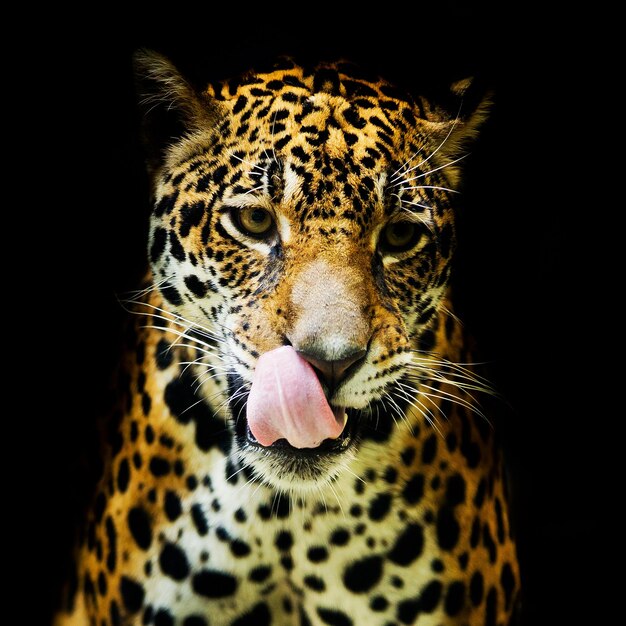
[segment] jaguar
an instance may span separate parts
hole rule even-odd
[[[489,111],[489,96],[476,96],[476,80],[455,81],[441,101],[400,88],[345,61],[303,65],[285,57],[267,69],[196,87],[166,58],[149,50],[134,55],[144,142],[152,199],[145,282],[127,303],[130,331],[115,384],[116,406],[103,422],[101,476],[76,544],[72,570],[55,624],[103,626],[150,624],[157,626],[390,626],[394,624],[490,626],[511,624],[519,608],[520,582],[503,454],[492,418],[481,399],[494,391],[476,366],[474,344],[455,313],[451,279],[463,161]]]

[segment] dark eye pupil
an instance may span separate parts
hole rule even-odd
[[[412,238],[415,228],[413,224],[408,222],[398,222],[390,225],[388,233],[388,238],[392,244],[399,245],[406,241],[410,240]]]
[[[250,215],[251,221],[257,224],[262,224],[265,222],[267,215],[265,211],[261,209],[254,209]]]
[[[408,234],[407,224],[403,223],[396,223],[398,224],[393,224],[392,229],[392,236],[398,238],[402,238]]]

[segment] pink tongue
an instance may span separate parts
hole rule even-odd
[[[297,354],[292,346],[283,346],[261,355],[256,366],[252,386],[247,403],[247,419],[251,432],[261,445],[269,446],[279,439],[284,438],[295,448],[314,448],[327,438],[335,439],[341,434],[345,425],[343,408],[332,410],[326,399],[318,378],[309,363]]]

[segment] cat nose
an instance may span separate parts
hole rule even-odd
[[[364,359],[367,351],[365,348],[355,347],[350,347],[343,350],[342,358],[335,358],[331,360],[324,359],[322,355],[317,351],[300,350],[296,347],[298,354],[308,362],[313,367],[321,381],[325,383],[331,392],[352,372],[356,369],[354,366]]]

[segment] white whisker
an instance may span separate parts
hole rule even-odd
[[[449,400],[452,402],[464,407],[480,416],[488,422],[490,421],[477,405],[462,398],[452,393],[444,391],[432,386],[422,384],[420,389],[423,396],[428,396],[442,400]],[[423,391],[424,388],[431,390],[427,392]]]
[[[260,166],[260,165],[247,160],[240,157],[233,152],[232,151],[228,151],[229,156],[233,157],[241,162],[251,166],[254,169],[260,170],[260,172],[251,172],[251,174],[259,174],[268,173],[267,169]]]
[[[418,186],[412,186],[402,187],[402,190],[411,190],[430,189],[439,190],[448,192],[453,193],[460,193],[459,191],[446,187],[441,186],[429,185],[422,185]],[[408,182],[423,177],[426,174],[410,178]]]
[[[426,210],[431,211],[432,211],[432,207],[413,201],[411,201],[400,198],[400,202],[403,204],[407,204],[413,206],[417,206]]]
[[[368,483],[360,476],[353,471],[348,467],[345,467],[344,470],[348,473],[350,474],[365,485]]]
[[[411,179],[413,180],[425,177],[433,173],[451,166],[468,157],[470,153],[467,153],[451,161],[429,170],[418,175]],[[399,183],[396,185],[404,184],[404,180]],[[410,187],[406,189],[410,189]]]
[[[342,517],[346,517],[345,513],[338,495],[333,485],[332,481],[329,481],[326,483],[333,494],[336,500],[342,515]]]
[[[256,191],[264,189],[265,185],[263,184],[248,190],[241,195],[248,195]]]
[[[463,326],[464,325],[460,318],[449,309],[443,304],[439,305],[443,311],[453,319],[461,326]]]
[[[404,176],[429,161],[445,144],[449,138],[458,122],[460,111],[460,107],[456,116],[452,123],[448,132],[444,138],[433,152],[425,159],[411,168],[401,173],[395,174],[389,179],[391,183],[395,182],[400,176]],[[412,159],[415,157],[411,157],[411,161]]]
[[[416,397],[410,397],[403,389],[396,389],[398,393],[402,394],[407,402],[417,410],[437,432],[442,437],[444,436],[437,424],[436,416]],[[413,428],[411,426],[411,432],[413,432]]]

